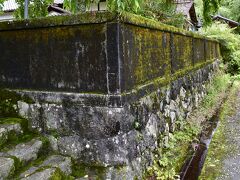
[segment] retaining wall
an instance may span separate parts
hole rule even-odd
[[[53,142],[62,154],[70,155],[82,163],[94,166],[110,167],[104,176],[113,178],[124,177],[131,179],[141,175],[145,168],[151,164],[153,160],[152,153],[159,145],[158,141],[167,142],[169,132],[173,132],[177,127],[177,121],[184,121],[192,110],[197,107],[199,103],[206,93],[206,85],[211,79],[218,67],[218,62],[221,57],[218,42],[193,33],[181,30],[150,20],[130,14],[93,13],[87,13],[74,16],[55,17],[37,20],[9,22],[0,23],[0,47],[1,51],[0,64],[0,83],[2,87],[10,89],[23,96],[31,97],[31,102],[19,101],[17,105],[20,115],[29,119],[29,126],[34,129],[47,134],[58,134],[58,138],[51,137]],[[121,170],[114,168],[121,166]],[[159,139],[160,135],[165,138]]]

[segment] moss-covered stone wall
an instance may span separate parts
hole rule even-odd
[[[220,59],[219,46],[217,42],[207,39],[193,36],[185,35],[173,31],[173,32],[158,30],[152,28],[140,27],[130,24],[122,24],[119,26],[120,30],[120,42],[122,51],[120,54],[122,60],[121,63],[121,73],[122,77],[121,82],[121,90],[126,93],[134,89],[138,89],[144,86],[148,86],[148,84],[160,78],[165,78],[162,83],[166,84],[172,81],[176,78],[179,78],[187,73],[212,62],[217,59]]]
[[[186,121],[193,109],[197,108],[207,90],[207,86],[218,69],[220,56],[219,45],[217,41],[203,37],[197,34],[172,27],[141,17],[125,13],[120,15],[108,13],[86,13],[73,16],[54,17],[36,20],[0,23],[0,84],[9,91],[0,91],[0,116],[18,115],[27,119],[31,130],[38,131],[51,137],[53,146],[62,154],[71,156],[77,163],[81,163],[89,167],[93,175],[100,169],[104,169],[105,179],[143,179],[143,174],[147,167],[153,165],[154,157],[164,161],[164,156],[157,157],[155,152],[160,152],[169,144],[169,140],[173,133],[185,127]],[[8,96],[13,94],[17,97],[13,99]]]
[[[86,13],[72,16],[52,17],[34,20],[7,22],[0,23],[0,47],[1,51],[0,64],[0,85],[6,88],[49,91],[58,91],[110,95],[111,104],[116,104],[120,105],[124,103],[119,96],[130,93],[143,87],[147,90],[152,92],[157,88],[151,85],[159,81],[165,85],[189,72],[200,68],[220,58],[219,46],[217,41],[203,37],[195,33],[185,31],[169,26],[141,17],[127,13],[117,14],[105,12],[106,13]]]
[[[66,27],[45,28],[27,29],[18,30],[0,31],[0,47],[1,51],[0,66],[1,71],[0,80],[5,87],[14,88],[32,89],[43,90],[59,90],[79,92],[83,91],[106,92],[107,86],[106,71],[105,32],[105,24],[92,24],[90,25],[86,25]]]

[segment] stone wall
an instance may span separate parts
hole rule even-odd
[[[131,180],[136,176],[141,176],[147,166],[151,165],[153,160],[152,153],[156,148],[164,145],[168,140],[169,131],[173,133],[180,121],[184,121],[199,103],[206,93],[206,86],[211,80],[218,67],[220,55],[218,42],[204,37],[137,16],[124,13],[120,15],[105,13],[94,14],[87,13],[79,15],[66,17],[54,17],[37,21],[28,21],[5,23],[0,23],[0,47],[3,51],[0,61],[0,85],[16,92],[23,97],[28,97],[31,101],[18,101],[17,105],[20,115],[29,120],[29,125],[32,129],[49,135],[53,148],[63,154],[70,155],[79,162],[87,165],[107,168],[103,178],[117,179],[121,176]]]

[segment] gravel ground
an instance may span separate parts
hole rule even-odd
[[[226,128],[226,134],[227,144],[234,148],[233,150],[228,152],[224,160],[223,161],[223,171],[221,176],[216,179],[223,180],[240,180],[240,92],[239,90],[237,98],[235,102],[236,102],[235,107],[236,105],[236,110],[234,114],[230,117],[227,119]]]

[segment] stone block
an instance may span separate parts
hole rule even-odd
[[[12,158],[0,157],[0,179],[7,179],[8,176],[12,175],[12,173],[13,173],[15,169],[14,164],[14,160]]]
[[[24,163],[25,164],[38,158],[38,153],[39,153],[43,145],[42,141],[41,141],[37,139],[34,139],[26,143],[23,143],[19,144],[13,148],[14,149],[8,151],[7,154],[14,156],[20,160],[20,162]]]

